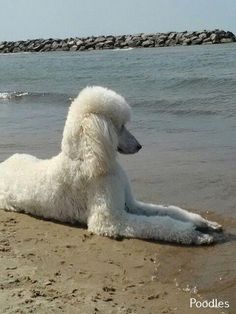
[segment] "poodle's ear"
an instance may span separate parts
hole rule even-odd
[[[83,118],[79,127],[77,127],[77,131],[70,134],[71,136],[67,140],[64,149],[62,144],[62,148],[70,158],[74,160],[79,160],[81,164],[80,169],[83,175],[87,177],[92,177],[107,174],[114,163],[117,151],[118,139],[115,128],[111,120],[102,115],[94,114],[88,114]]]

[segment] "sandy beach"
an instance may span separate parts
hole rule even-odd
[[[23,214],[1,211],[0,226],[0,265],[1,269],[0,278],[0,305],[1,313],[127,313],[232,313],[235,306],[233,295],[233,282],[226,282],[216,278],[217,286],[215,285],[209,290],[200,289],[192,284],[199,282],[201,275],[207,276],[207,263],[230,243],[223,243],[209,247],[188,247],[150,242],[134,239],[124,239],[119,241],[90,234],[87,230],[78,226],[64,225],[53,222],[40,220]],[[189,309],[190,296],[202,301],[212,295],[216,298],[226,300],[222,291],[226,291],[227,299],[231,294],[230,309]],[[222,259],[215,260],[214,265],[216,269],[222,266]],[[223,260],[227,264],[227,257]]]

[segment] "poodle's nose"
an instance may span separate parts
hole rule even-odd
[[[142,145],[138,144],[137,145],[137,150],[139,151],[142,147]]]

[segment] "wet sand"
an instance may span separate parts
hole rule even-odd
[[[150,242],[134,239],[124,239],[119,241],[90,234],[87,230],[78,226],[64,225],[53,222],[40,220],[23,214],[0,211],[0,313],[8,313],[132,313],[184,313],[234,313],[235,306],[234,295],[236,278],[234,272],[230,278],[223,276],[224,266],[233,261],[229,253],[232,252],[232,240],[211,247],[189,247]],[[189,309],[190,296],[202,300],[213,298],[230,301],[230,310],[222,309]],[[231,224],[230,230],[236,227],[232,222],[220,221],[220,217],[216,217],[220,222]],[[215,274],[215,282],[212,281],[212,270]]]

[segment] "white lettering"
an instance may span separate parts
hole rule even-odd
[[[194,298],[190,298],[190,308],[192,308],[193,304],[196,303],[197,300]]]
[[[208,300],[206,300],[200,301],[195,298],[190,298],[190,307],[191,309],[194,305],[197,308],[229,308],[230,306],[229,301],[224,301],[216,299]]]

